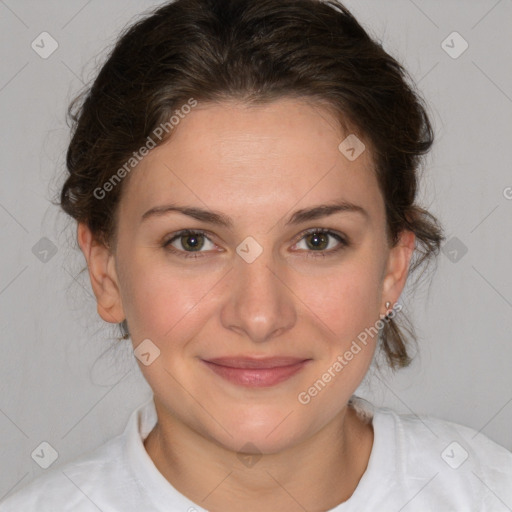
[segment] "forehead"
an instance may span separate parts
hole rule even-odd
[[[366,149],[354,160],[347,158],[346,145],[338,146],[351,134],[344,131],[334,113],[323,106],[303,100],[287,98],[262,105],[252,106],[234,102],[200,104],[184,117],[174,129],[169,140],[149,153],[132,172],[123,197],[123,209],[140,215],[149,207],[181,198],[189,204],[207,205],[216,210],[225,210],[232,206],[282,209],[291,208],[299,202],[310,203],[341,198],[354,202],[358,201],[378,209],[382,200],[375,176],[369,144],[365,143]],[[364,139],[359,135],[361,145],[355,149],[361,150]]]

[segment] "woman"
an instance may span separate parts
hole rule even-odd
[[[179,0],[165,5],[124,32],[89,91],[71,110],[75,127],[66,158],[69,175],[62,190],[61,206],[78,223],[77,238],[86,260],[100,316],[107,322],[119,323],[155,396],[133,413],[124,432],[92,452],[46,474],[6,500],[0,510],[238,511],[503,510],[512,507],[512,453],[469,428],[430,417],[405,416],[370,404],[354,396],[379,346],[393,370],[409,365],[410,358],[399,298],[410,273],[436,256],[444,235],[435,218],[415,202],[420,159],[430,148],[434,139],[426,111],[399,64],[371,39],[345,7],[332,1],[298,0]]]

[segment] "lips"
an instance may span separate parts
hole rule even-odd
[[[214,358],[201,361],[207,366],[216,374],[229,382],[246,387],[266,387],[276,385],[290,378],[304,368],[311,360],[294,357],[279,357],[262,358],[240,357],[230,357]]]
[[[306,360],[305,358],[287,357],[254,358],[244,357],[225,357],[219,358],[209,359],[208,362],[219,365],[234,368],[273,368],[291,366]]]

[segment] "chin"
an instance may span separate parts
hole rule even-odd
[[[229,433],[222,429],[217,429],[216,441],[226,448],[237,453],[242,451],[247,453],[262,454],[278,453],[300,442],[302,437],[307,435],[306,425],[298,424],[298,414],[292,409],[284,414],[283,409],[277,410],[270,410],[254,406],[250,409],[227,418],[221,423]]]
[[[228,436],[220,442],[223,447],[239,455],[245,454],[262,455],[276,454],[293,447],[301,441],[300,435],[295,438],[289,431],[283,430],[279,435],[271,436],[267,436],[268,432],[256,431],[252,432],[242,431],[234,433],[232,438]]]

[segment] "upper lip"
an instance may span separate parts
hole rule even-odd
[[[246,357],[226,357],[212,358],[204,361],[226,367],[237,368],[262,369],[291,366],[308,360],[307,358],[291,357],[277,356],[275,357],[262,358]]]

